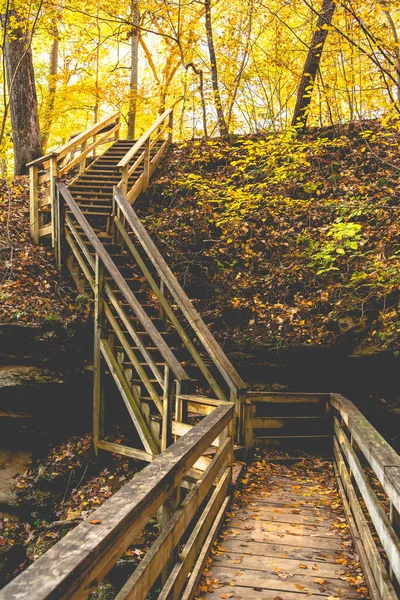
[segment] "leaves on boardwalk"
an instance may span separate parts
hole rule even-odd
[[[214,546],[199,589],[199,597],[211,592],[232,593],[234,598],[239,598],[241,589],[261,591],[268,589],[272,579],[277,579],[272,589],[281,590],[282,596],[290,591],[308,594],[322,594],[334,599],[345,597],[349,589],[354,588],[354,597],[367,598],[368,593],[358,559],[355,553],[336,487],[336,483],[331,462],[320,458],[305,456],[292,464],[274,462],[267,453],[260,455],[248,469],[241,486],[236,492],[222,532]],[[301,546],[299,540],[304,540],[305,546]],[[249,521],[255,523],[248,528]]]

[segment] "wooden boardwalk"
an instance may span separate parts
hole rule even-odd
[[[335,478],[330,463],[315,459],[286,467],[279,464],[260,461],[251,466],[244,482],[243,491],[237,492],[233,508],[227,519],[221,535],[215,547],[215,553],[203,576],[200,593],[210,600],[214,599],[301,600],[308,598],[355,599],[367,597],[367,591],[352,544],[336,488]]]

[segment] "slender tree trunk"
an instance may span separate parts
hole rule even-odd
[[[131,47],[130,83],[129,107],[128,116],[128,139],[134,139],[135,133],[136,114],[137,108],[138,76],[139,46],[139,42],[140,30],[139,32],[140,16],[137,0],[133,0],[132,5],[132,24]]]
[[[214,101],[217,114],[219,130],[221,137],[228,137],[228,130],[225,119],[223,110],[219,88],[219,83],[217,65],[214,45],[211,15],[211,0],[205,0],[205,17],[207,40],[209,54],[211,66],[211,76],[213,89]]]
[[[42,128],[42,145],[45,152],[47,146],[51,130],[51,128],[54,116],[54,107],[56,91],[56,78],[58,71],[59,34],[56,25],[53,30],[53,39],[50,54],[50,63],[48,85],[48,94],[45,105],[44,116],[44,120]]]
[[[322,54],[324,46],[328,33],[327,27],[331,24],[336,5],[335,0],[322,0],[322,5],[306,59],[298,91],[295,108],[291,124],[301,130],[305,129],[307,123],[308,111]]]
[[[394,43],[395,65],[396,91],[397,99],[400,104],[400,42],[395,23],[391,14],[389,10],[389,3],[385,0],[379,0],[379,3],[382,7],[388,23],[392,33]]]
[[[26,164],[42,155],[41,140],[38,113],[38,108],[31,48],[30,43],[30,37],[18,12],[14,10],[10,10],[8,15],[2,17],[3,25],[12,20],[14,23],[11,35],[7,35],[4,47],[4,56],[6,68],[14,151],[14,170],[16,176],[27,172]]]
[[[95,103],[93,108],[94,118],[94,123],[97,123],[99,119],[100,101],[99,79],[100,57],[101,31],[99,17],[99,8],[98,6],[96,17],[96,27],[97,37],[96,42],[95,75]],[[94,155],[96,151],[94,148]]]

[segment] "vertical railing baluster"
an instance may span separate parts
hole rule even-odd
[[[79,174],[83,174],[85,172],[86,166],[86,156],[87,155],[83,156],[79,163]],[[81,145],[80,149],[81,153],[84,153],[86,149],[87,145],[87,141],[85,140]]]
[[[39,221],[38,198],[38,174],[39,170],[37,165],[33,165],[29,167],[30,185],[30,233],[32,238],[35,243],[38,243],[39,239]]]
[[[164,451],[167,447],[173,443],[172,430],[172,419],[175,396],[174,391],[174,383],[173,375],[167,365],[165,365],[164,372],[163,399],[162,427],[161,434],[161,451]]]
[[[58,270],[62,273],[65,266],[65,200],[56,186],[55,195],[54,215],[55,223],[55,239],[54,246],[55,258]]]
[[[145,192],[148,188],[150,176],[150,138],[147,138],[146,143],[145,141],[144,157],[143,180],[143,185],[142,190]]]
[[[94,348],[93,371],[94,382],[93,389],[93,443],[96,455],[98,453],[97,444],[104,431],[104,391],[102,388],[101,357],[101,339],[103,335],[104,319],[104,266],[96,252],[95,265],[95,294],[94,317]]]
[[[169,128],[168,135],[168,142],[169,144],[172,143],[173,139],[173,111],[171,111],[168,121],[168,130]]]
[[[54,210],[55,208],[56,186],[56,183],[58,175],[58,171],[57,156],[53,155],[50,159],[49,170],[50,181],[49,182],[50,189],[51,211],[52,236],[52,246],[54,249],[56,235],[55,228]]]

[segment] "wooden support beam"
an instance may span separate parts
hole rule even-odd
[[[93,442],[96,455],[99,439],[104,435],[104,392],[102,384],[102,373],[101,342],[104,335],[103,331],[104,325],[104,267],[99,256],[96,253],[95,264],[95,283],[94,292],[95,296],[94,303],[94,345],[93,368]]]
[[[32,238],[35,243],[38,243],[39,239],[39,217],[38,204],[39,200],[38,195],[38,167],[35,165],[29,167],[30,196],[30,233]]]
[[[80,600],[93,591],[163,503],[177,484],[233,417],[233,407],[220,406],[187,434],[151,463],[93,513],[88,520],[84,521],[37,560],[0,592],[0,600],[15,600],[23,598],[29,590],[29,600],[42,600],[51,598],[55,600]],[[214,520],[209,517],[209,522]]]
[[[111,351],[105,339],[101,339],[100,344],[101,350],[107,364],[126,406],[130,416],[137,430],[146,451],[151,454],[155,455],[159,453],[159,449],[149,430],[138,405],[128,384],[125,379],[121,369]]]

